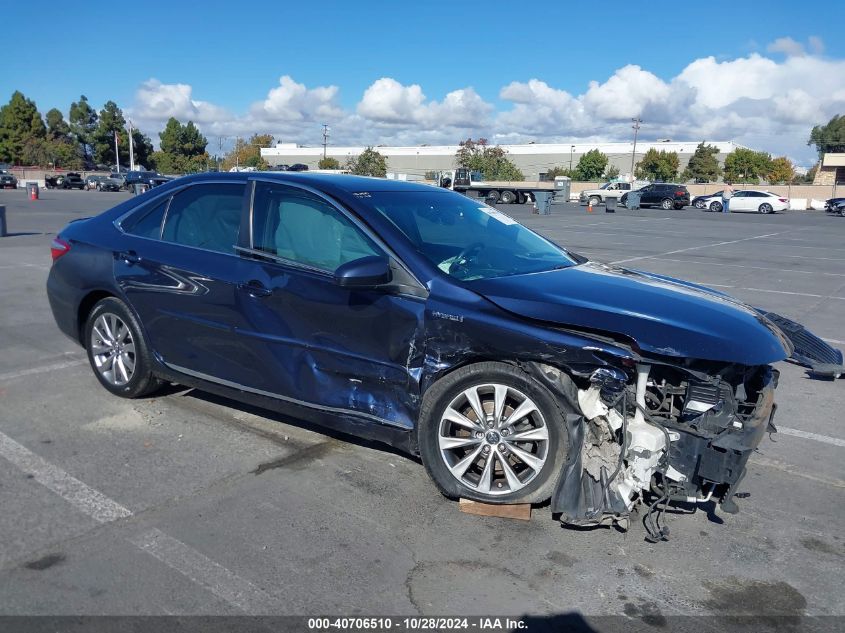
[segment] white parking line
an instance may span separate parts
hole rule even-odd
[[[113,521],[133,515],[129,509],[114,501],[75,478],[65,471],[51,464],[5,434],[0,433],[0,455],[26,473],[32,475],[34,479],[76,507],[89,516],[102,523]]]
[[[827,338],[823,338],[821,339],[831,344],[844,345],[845,345],[845,341],[834,339]]]
[[[284,612],[284,607],[278,599],[182,542],[154,528],[129,540],[139,548],[230,604],[249,614],[267,614]]]
[[[839,273],[820,271],[811,271],[792,269],[777,268],[720,262],[715,262],[709,261],[703,262],[699,260],[665,258],[656,256],[654,257],[660,261],[676,263],[686,263],[701,264],[707,266],[717,266],[738,268],[770,271],[777,272],[785,272],[809,275],[838,276],[845,277],[845,273]]]
[[[27,376],[40,374],[89,363],[87,359],[76,359],[39,367],[35,367],[17,371],[0,374],[0,381],[4,381]]]
[[[657,254],[624,259],[611,262],[613,264],[618,264],[647,259],[651,259],[679,253],[708,248],[714,248],[720,246],[767,238],[788,233],[793,231],[784,231],[782,232],[772,233],[734,240],[725,241],[680,249]]]
[[[784,427],[778,427],[778,432],[783,434],[812,440],[840,447],[845,447],[845,440],[820,434]]]
[[[187,545],[157,529],[152,529],[126,540],[132,544],[230,604],[250,615],[284,612],[278,599]],[[0,455],[25,473],[32,475],[35,480],[98,522],[107,523],[133,516],[131,510],[85,484],[60,468],[51,464],[8,436],[0,432]]]

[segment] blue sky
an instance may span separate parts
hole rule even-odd
[[[644,136],[697,138],[706,133],[731,137],[802,160],[813,154],[799,143],[797,130],[811,121],[783,120],[779,126],[759,123],[764,104],[747,102],[774,98],[780,89],[770,83],[783,80],[782,94],[795,90],[796,105],[780,109],[805,112],[807,117],[834,114],[845,97],[816,94],[818,87],[845,89],[823,75],[838,71],[845,55],[842,28],[845,6],[841,1],[814,2],[811,10],[797,10],[795,2],[649,2],[646,10],[630,2],[581,3],[455,2],[164,2],[149,0],[136,4],[88,2],[73,11],[74,21],[43,19],[47,15],[69,15],[52,2],[7,3],[4,8],[6,64],[0,82],[0,99],[17,88],[36,101],[42,112],[54,106],[64,110],[82,93],[97,107],[112,98],[155,137],[161,117],[172,114],[196,118],[207,135],[271,132],[283,140],[317,143],[319,117],[331,117],[338,142],[445,142],[456,134],[482,134],[503,140],[620,138],[627,109],[611,107],[616,100],[638,101],[629,95],[663,90],[650,76],[671,87],[662,105],[643,93],[632,111],[654,122],[643,129]],[[732,106],[715,97],[705,104],[709,109],[690,121],[673,110],[675,101],[689,111],[692,97],[678,93],[678,78],[695,60],[714,58],[691,85],[699,92],[719,91],[719,77],[727,74],[729,86],[747,71],[751,81],[770,84],[761,96],[746,94]],[[819,62],[788,69],[768,68],[760,59],[784,66],[794,57],[810,57]],[[626,66],[629,70],[619,86],[588,96],[592,82],[605,87]],[[751,59],[757,70],[719,64]],[[737,119],[719,127],[706,119]],[[379,79],[390,79],[376,86],[367,100],[364,95]],[[154,80],[139,98],[139,87]],[[557,108],[574,112],[563,117]]]

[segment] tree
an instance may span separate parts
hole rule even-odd
[[[387,162],[385,157],[371,147],[367,147],[358,157],[349,157],[346,167],[352,173],[356,175],[380,177],[385,177],[387,172]]]
[[[34,101],[28,99],[19,91],[14,91],[8,104],[0,108],[0,160],[15,163],[32,163],[35,157],[41,155],[41,150],[36,150],[46,139],[46,128]],[[43,164],[40,159],[35,164]]]
[[[636,177],[649,180],[666,182],[674,180],[677,175],[679,167],[679,159],[676,152],[668,152],[664,150],[658,151],[651,147],[646,153],[641,161],[637,164],[636,173]]]
[[[69,120],[71,133],[75,136],[78,143],[80,144],[85,162],[89,165],[93,163],[93,138],[97,125],[97,113],[89,104],[86,96],[82,95],[79,101],[71,104],[69,112]]]
[[[617,166],[613,165],[608,165],[605,171],[604,177],[608,180],[611,180],[615,178],[618,178],[620,174],[620,170]]]
[[[581,181],[596,181],[601,179],[608,164],[608,157],[597,149],[593,149],[581,156],[577,165],[574,171],[574,179]]]
[[[771,161],[770,155],[764,152],[758,152],[745,148],[738,148],[726,156],[724,171],[725,180],[752,183],[758,183],[760,177],[764,177],[768,174]]]
[[[159,133],[160,141],[160,151],[155,153],[153,157],[157,169],[162,172],[169,173],[191,173],[205,170],[210,160],[206,151],[207,140],[199,131],[191,120],[183,126],[177,119],[171,117],[167,122],[164,130]]]
[[[115,153],[115,133],[118,137],[118,147],[123,160],[128,162],[129,155],[128,146],[128,136],[125,130],[126,122],[121,109],[112,101],[107,101],[99,113],[97,125],[92,135],[93,157],[98,164],[117,165],[118,163]]]
[[[812,128],[807,145],[815,145],[821,160],[824,153],[828,152],[837,153],[845,152],[845,115],[836,115],[829,121],[827,125],[817,125]]]
[[[42,148],[37,149],[33,147],[31,151],[35,151],[38,155],[43,154],[46,159],[42,164],[51,163],[56,168],[60,167],[66,169],[81,169],[84,165],[83,157],[80,145],[75,136],[71,132],[70,126],[65,121],[61,112],[54,108],[46,113],[47,129],[46,139]]]
[[[470,138],[461,142],[455,157],[455,162],[457,166],[480,172],[484,180],[501,181],[524,181],[524,175],[507,156],[507,152],[499,146],[489,146],[485,138],[474,141]]]
[[[560,166],[556,166],[551,168],[546,171],[546,175],[547,179],[552,180],[556,177],[563,176],[572,178],[572,172],[567,168]]]
[[[335,170],[340,169],[340,163],[336,158],[327,156],[321,159],[318,163],[318,168],[320,169]]]
[[[702,142],[698,144],[694,153],[691,157],[686,168],[683,173],[683,180],[692,180],[695,182],[709,182],[716,181],[723,172],[716,157],[719,152],[718,146],[706,145]]]
[[[767,174],[767,179],[770,184],[785,184],[791,182],[795,175],[794,167],[791,161],[787,157],[783,156],[772,159],[769,166],[769,170]]]
[[[235,166],[246,167],[253,167],[259,170],[265,170],[269,168],[268,163],[261,157],[260,150],[263,147],[268,147],[272,145],[273,141],[272,135],[266,134],[255,134],[246,141],[238,137],[233,148],[224,158],[222,167],[225,171]]]

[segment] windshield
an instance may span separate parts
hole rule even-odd
[[[515,220],[478,200],[472,200],[463,196],[434,189],[430,192],[371,192],[369,200],[375,209],[397,227],[408,239],[416,250],[448,275],[464,281],[530,273],[575,265],[577,262],[562,249],[519,224]]]

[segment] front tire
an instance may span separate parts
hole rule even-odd
[[[95,305],[87,319],[84,335],[84,339],[90,364],[95,375],[103,386],[114,395],[126,398],[137,398],[155,391],[162,383],[152,374],[152,363],[149,349],[139,324],[135,317],[125,304],[118,299],[111,297],[102,300]]]
[[[705,202],[703,201],[696,201],[694,205],[696,209],[697,209],[701,210],[706,208]]]
[[[600,204],[601,202],[601,198],[597,196],[590,196],[589,200],[589,204],[592,206],[596,206]]]
[[[418,439],[422,461],[440,491],[449,498],[464,498],[492,504],[539,503],[549,499],[560,479],[569,448],[568,436],[565,428],[563,407],[548,390],[519,368],[499,362],[485,362],[458,369],[437,382],[426,394],[420,413]]]

